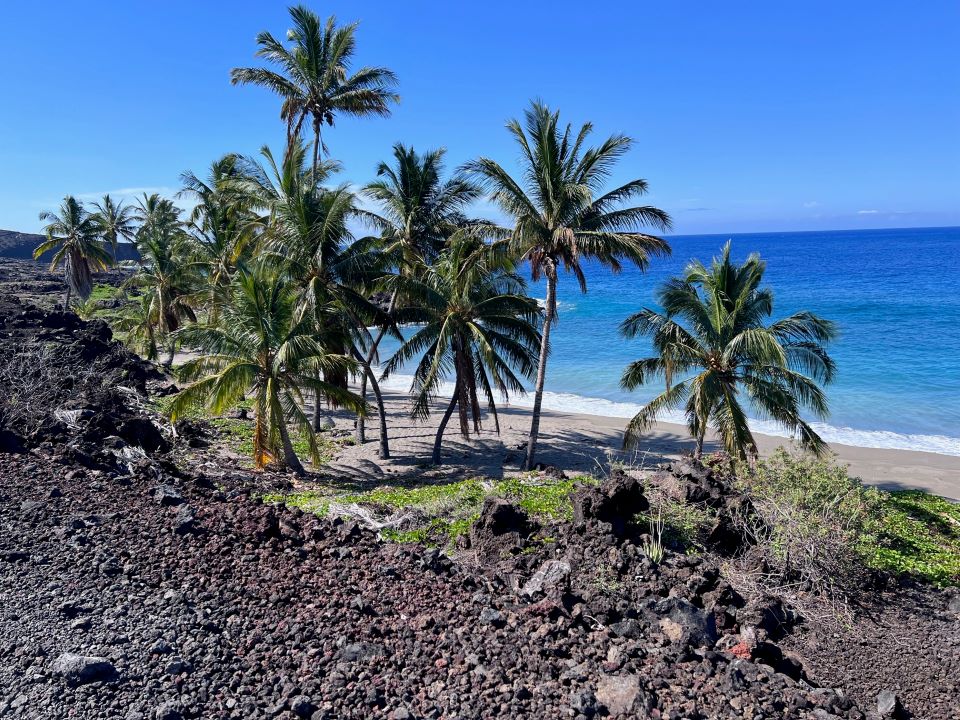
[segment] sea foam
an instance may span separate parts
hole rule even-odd
[[[876,431],[833,426],[823,422],[812,422],[812,427],[826,442],[866,448],[921,451],[960,457],[960,438],[938,435],[903,434],[890,431]],[[559,412],[628,419],[633,417],[643,408],[642,404],[621,402],[572,394],[545,391],[542,408]],[[765,435],[788,438],[792,435],[773,422],[750,418],[749,423],[752,430]],[[386,390],[407,393],[414,377],[408,375],[393,375],[380,385]],[[514,395],[503,407],[533,407],[533,397],[531,393],[524,395]],[[684,416],[679,413],[667,413],[662,418],[663,422],[685,424]],[[439,393],[442,397],[451,397],[454,387],[452,382],[444,382]]]

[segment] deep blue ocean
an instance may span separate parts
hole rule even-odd
[[[757,251],[767,263],[766,283],[775,293],[774,320],[799,310],[810,310],[838,323],[842,336],[829,348],[839,368],[835,381],[826,388],[832,413],[826,423],[815,426],[827,441],[869,447],[916,449],[960,456],[960,228],[907,229],[671,236],[672,256],[654,260],[645,274],[629,267],[617,276],[597,265],[587,265],[588,292],[582,295],[573,276],[563,274],[558,289],[560,320],[553,333],[544,405],[550,409],[630,418],[642,404],[662,390],[660,383],[630,394],[619,389],[619,378],[626,363],[651,353],[647,339],[624,340],[616,331],[621,320],[644,306],[655,307],[654,290],[667,277],[678,274],[693,257],[708,263],[730,239],[736,260]],[[753,421],[755,431],[785,435],[772,423]],[[409,390],[409,378],[397,377],[388,382],[388,387]],[[543,283],[531,285],[530,294],[543,298]],[[529,398],[511,398],[514,405],[530,405]],[[675,415],[664,420],[683,421]]]

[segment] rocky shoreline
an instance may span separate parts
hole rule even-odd
[[[0,470],[0,717],[171,720],[186,718],[577,718],[801,718],[956,717],[960,660],[960,606],[953,596],[927,588],[912,588],[913,607],[897,610],[913,622],[899,656],[887,660],[902,677],[901,687],[882,686],[884,643],[858,658],[823,645],[838,661],[819,660],[795,630],[796,617],[776,598],[744,600],[723,577],[722,554],[670,555],[657,565],[641,550],[643,537],[627,520],[647,503],[637,479],[620,472],[574,493],[574,521],[543,529],[510,503],[490,498],[455,559],[423,546],[387,544],[355,522],[320,518],[256,499],[263,477],[184,458],[177,438],[150,414],[145,393],[163,380],[116,343],[102,323],[83,323],[70,314],[42,311],[7,298],[0,301],[0,353],[57,347],[35,373],[60,379],[51,399],[61,411],[32,424],[30,434],[4,431]],[[670,469],[687,491],[727,502],[715,480],[693,466]],[[718,552],[730,536],[719,523],[714,538]],[[822,678],[840,678],[846,687],[835,687]],[[936,632],[937,652],[926,650]]]

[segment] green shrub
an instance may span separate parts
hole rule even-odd
[[[864,489],[858,480],[849,478],[845,468],[833,462],[801,455],[793,455],[780,448],[770,458],[758,461],[752,469],[742,465],[737,469],[741,488],[749,494],[755,514],[741,519],[754,544],[747,561],[750,566],[763,568],[761,584],[767,589],[807,591],[844,601],[863,577],[866,567],[859,550],[878,498],[877,491]]]
[[[751,497],[761,522],[750,524],[759,552],[767,551],[766,562],[774,571],[779,581],[797,583],[832,595],[848,593],[867,568],[908,575],[939,585],[960,584],[960,506],[942,498],[918,491],[886,492],[863,486],[860,480],[848,476],[846,467],[832,461],[778,451],[768,459],[759,461],[753,469],[740,468],[741,486]]]

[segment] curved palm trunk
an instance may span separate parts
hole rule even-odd
[[[380,425],[380,440],[379,457],[382,459],[389,459],[390,455],[385,408],[380,388],[375,376],[369,364],[354,346],[353,351],[354,357],[358,359],[362,366],[363,372],[362,376],[364,380],[369,379],[376,400]],[[358,425],[363,418],[358,416]]]
[[[175,341],[172,338],[169,343],[167,359],[163,364],[166,368],[171,368],[173,364],[175,355],[176,347]]]
[[[547,289],[545,315],[543,326],[534,401],[532,420],[525,461],[524,469],[529,470],[533,468],[539,429],[543,394],[545,382],[547,359],[549,348],[549,335],[556,312],[556,301],[557,279],[554,267],[548,267],[547,272]]]
[[[460,384],[458,380],[450,402],[441,420],[435,439],[432,457],[432,463],[435,465],[441,465],[441,447],[443,435],[447,425],[459,400],[460,390]]]
[[[67,311],[69,310],[71,294],[71,287],[69,281],[66,282],[66,287],[64,305],[64,310]]]
[[[378,333],[370,349],[367,354],[365,367],[370,368],[377,353],[378,347],[386,333],[386,328],[380,328]],[[357,444],[362,444],[366,442],[365,435],[365,417],[360,416],[357,421],[355,436]],[[367,373],[365,372],[361,375],[360,396],[364,403],[366,400],[367,382]],[[388,315],[392,315],[394,310],[398,292],[394,291],[391,298],[387,311]],[[381,421],[382,427],[385,427],[385,418],[381,412]]]

